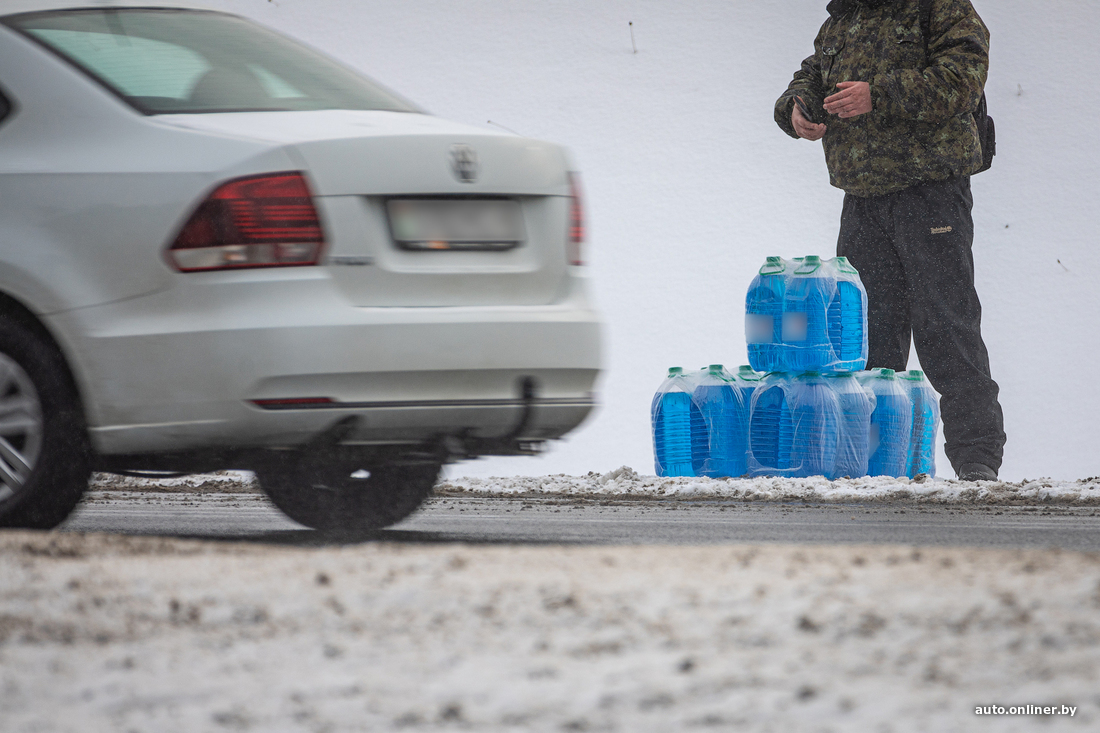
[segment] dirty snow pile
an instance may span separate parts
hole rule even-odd
[[[3,731],[218,731],[550,730],[667,731],[706,729],[761,731],[1024,731],[1046,722],[1051,730],[1096,730],[1100,723],[1100,557],[1066,552],[782,546],[555,548],[366,545],[315,550],[100,535],[0,532],[0,720]],[[977,706],[1064,705],[1077,708],[1073,717],[976,717]]]
[[[584,476],[557,475],[443,479],[436,487],[435,494],[445,496],[568,497],[576,499],[614,498],[628,500],[675,500],[796,501],[833,503],[898,501],[937,504],[1003,505],[1045,505],[1100,506],[1100,477],[1075,481],[1029,480],[1018,482],[968,482],[944,479],[875,477],[829,480],[823,477],[731,479],[671,478],[641,475],[625,465],[617,470],[602,474],[591,472]],[[155,479],[96,474],[90,488],[96,492],[249,493],[260,491],[253,475],[242,470]]]
[[[581,497],[716,499],[751,501],[864,502],[902,501],[943,504],[1056,504],[1081,506],[1100,505],[1100,477],[1071,482],[1045,479],[1016,482],[970,482],[919,477],[915,479],[883,477],[829,480],[823,477],[730,479],[688,478],[664,478],[638,475],[632,468],[625,467],[603,474],[591,473],[582,477],[561,475],[501,478],[461,478],[444,481],[437,485],[436,493],[446,495],[464,494],[517,496],[562,495]]]
[[[146,491],[162,493],[186,493],[190,494],[219,493],[245,493],[256,492],[260,490],[253,473],[246,471],[219,471],[210,473],[188,474],[180,476],[168,475],[162,478],[156,478],[106,473],[94,473],[88,489],[97,492],[116,492]]]

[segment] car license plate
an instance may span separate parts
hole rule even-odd
[[[421,251],[446,250],[481,251],[501,251],[514,248],[524,241],[524,229],[521,209],[518,201],[501,199],[392,199],[386,203],[392,237],[401,249]]]

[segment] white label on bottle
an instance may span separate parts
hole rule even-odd
[[[805,341],[808,334],[808,321],[807,314],[803,312],[789,312],[783,314],[782,329],[782,338],[784,342],[792,342]]]
[[[760,314],[746,314],[745,330],[746,338],[748,344],[768,343],[772,343],[774,334],[774,317]]]

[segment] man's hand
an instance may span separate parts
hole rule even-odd
[[[826,125],[822,124],[815,124],[807,120],[802,114],[797,104],[794,104],[791,119],[793,128],[800,138],[815,141],[819,140],[824,136],[827,129]]]
[[[837,115],[841,118],[850,118],[872,112],[872,104],[870,86],[867,82],[841,82],[836,86],[842,90],[824,99],[824,108],[828,113]]]

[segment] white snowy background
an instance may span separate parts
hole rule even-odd
[[[605,371],[600,387],[601,409],[584,426],[541,458],[483,460],[450,468],[451,476],[605,472],[626,464],[644,474],[653,472],[648,419],[649,400],[670,365],[744,364],[743,306],[746,287],[766,255],[833,254],[843,193],[830,187],[819,144],[786,138],[772,122],[772,105],[806,54],[825,15],[826,1],[672,0],[211,0],[206,4],[246,15],[312,44],[404,94],[437,115],[474,124],[496,123],[524,135],[566,144],[582,170],[590,222],[588,254],[595,299],[606,320]],[[977,281],[994,378],[1000,383],[1009,441],[1001,476],[1009,481],[1030,478],[1080,479],[1100,474],[1100,384],[1095,370],[1100,296],[1095,220],[1100,204],[1095,178],[1100,149],[1093,132],[1098,105],[1091,77],[1100,64],[1100,3],[1095,0],[973,0],[992,33],[989,108],[997,123],[998,153],[993,170],[974,178]],[[940,449],[939,474],[953,475]]]

